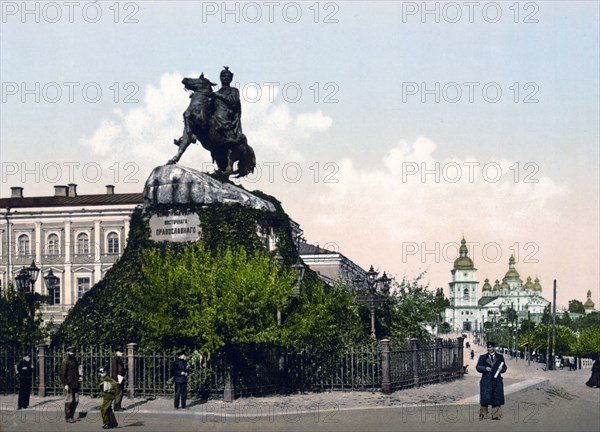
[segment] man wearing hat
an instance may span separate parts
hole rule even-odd
[[[107,374],[107,367],[100,367],[98,370],[100,376],[100,380],[96,388],[100,391],[103,398],[103,402],[101,406],[101,415],[103,423],[103,429],[107,429],[114,428],[118,426],[112,407],[112,403],[115,399],[115,395],[117,391],[118,383]]]
[[[495,351],[495,342],[488,341],[486,345],[487,347],[487,353],[480,356],[477,363],[476,370],[482,374],[480,382],[480,414],[479,419],[482,420],[488,415],[488,406],[492,405],[492,420],[500,420],[501,416],[501,406],[505,403],[504,398],[502,374],[506,372],[507,368],[503,356]]]
[[[186,409],[187,388],[188,372],[187,370],[186,351],[183,350],[176,353],[178,357],[174,362],[172,366],[171,373],[174,379],[175,385],[175,394],[174,405],[175,409],[178,409],[181,402],[181,408]]]
[[[117,385],[114,402],[114,411],[121,411],[126,409],[121,407],[121,404],[124,392],[124,387],[125,367],[123,359],[123,350],[119,348],[116,350],[115,355],[112,361],[111,374],[112,379],[117,382]]]
[[[67,355],[61,364],[60,371],[60,378],[66,392],[65,409],[65,418],[68,423],[74,423],[75,421],[73,417],[79,400],[79,394],[80,382],[82,378],[79,371],[79,365],[75,356],[75,347],[71,346],[66,349]]]
[[[23,409],[28,408],[32,383],[32,379],[34,368],[31,362],[30,354],[25,354],[20,362],[14,366],[19,380],[18,409]]]

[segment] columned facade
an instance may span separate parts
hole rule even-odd
[[[43,279],[51,270],[59,279],[59,288],[55,291],[50,304],[42,307],[45,320],[51,320],[56,324],[61,324],[68,311],[93,285],[101,280],[104,275],[121,256],[125,247],[131,214],[135,207],[143,203],[142,194],[115,194],[113,186],[108,186],[106,194],[92,195],[77,195],[75,184],[67,186],[55,186],[55,196],[23,197],[23,188],[14,188],[11,198],[0,199],[0,209],[2,216],[0,223],[0,267],[0,278],[2,289],[6,288],[21,268],[30,265],[33,259],[41,271],[34,289],[40,294],[49,295]]]

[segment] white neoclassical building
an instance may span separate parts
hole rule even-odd
[[[503,312],[510,308],[516,310],[520,320],[530,316],[533,321],[540,321],[545,307],[551,303],[541,296],[542,287],[538,278],[532,281],[530,276],[524,284],[515,266],[515,258],[510,256],[508,269],[501,282],[496,280],[494,286],[490,286],[489,279],[486,278],[479,294],[479,282],[476,276],[477,271],[472,260],[468,255],[468,250],[465,239],[462,238],[458,256],[451,271],[452,280],[449,284],[449,297],[450,305],[445,312],[445,322],[449,323],[453,331],[461,332],[482,331],[484,322],[492,322],[499,319]]]
[[[115,194],[113,185],[107,185],[105,194],[89,195],[78,195],[76,183],[67,186],[54,186],[54,196],[25,197],[21,187],[11,187],[11,198],[0,199],[0,287],[5,288],[9,281],[14,282],[14,278],[21,268],[34,262],[41,270],[34,287],[35,291],[44,295],[49,295],[43,279],[50,271],[59,278],[58,289],[54,290],[52,304],[43,306],[44,318],[58,324],[62,322],[68,311],[85,292],[102,279],[105,274],[120,257],[124,249],[129,229],[130,216],[135,207],[143,203],[142,193]]]

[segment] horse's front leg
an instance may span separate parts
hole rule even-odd
[[[185,136],[180,139],[180,143],[176,155],[167,162],[167,165],[175,164],[178,162],[185,151],[190,144],[191,143],[187,136]]]

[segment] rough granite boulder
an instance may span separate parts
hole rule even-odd
[[[150,175],[145,184],[144,191],[144,207],[150,207],[156,205],[183,204],[238,203],[256,209],[262,210],[275,211],[273,204],[256,196],[245,190],[228,183],[222,183],[206,174],[193,169],[177,165],[163,165],[155,168]]]

